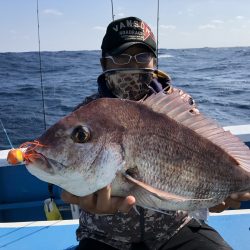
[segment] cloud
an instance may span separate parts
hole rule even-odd
[[[188,8],[184,10],[179,10],[177,13],[177,15],[182,16],[183,15],[192,16],[190,17],[194,16],[194,10],[192,8]]]
[[[160,25],[160,29],[161,28],[169,30],[175,30],[176,28],[176,26],[172,25]]]
[[[64,14],[58,10],[52,9],[46,9],[42,12],[45,14],[49,15],[60,16]]]
[[[211,24],[204,24],[206,25],[201,25],[197,28],[201,30],[208,29],[214,29],[217,27],[215,25]]]
[[[21,37],[25,40],[30,40],[30,36],[28,35],[24,35]]]
[[[188,8],[187,11],[188,16],[192,16],[190,17],[194,16],[194,12],[192,8]]]
[[[244,19],[246,17],[242,16],[238,15],[240,16],[236,16],[235,19],[240,20]]]
[[[98,30],[100,30],[105,31],[106,29],[106,27],[100,26],[94,26],[93,29]]]
[[[188,36],[193,35],[189,32],[180,32],[179,34],[183,36]]]
[[[215,24],[220,24],[224,23],[224,21],[216,19],[211,21],[211,22]]]
[[[12,29],[8,31],[10,32],[9,33],[13,35],[17,34],[17,31]]]
[[[118,16],[120,18],[124,17],[126,15],[122,12],[120,12],[114,15],[116,16],[114,17]]]

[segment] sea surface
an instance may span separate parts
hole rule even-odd
[[[87,96],[97,91],[96,79],[101,72],[99,60],[101,51],[61,51],[59,52],[41,52],[41,59],[43,90],[42,92],[38,52],[12,53],[0,53],[0,118],[14,147],[26,141],[32,140],[42,134],[44,130],[54,123],[61,117],[68,113]],[[211,48],[189,49],[159,49],[159,69],[168,72],[171,76],[173,85],[184,90],[193,96],[200,110],[208,116],[217,120],[222,126],[233,125],[250,124],[250,47],[237,47],[233,48]],[[9,149],[10,145],[0,123],[0,149]],[[42,93],[44,97],[45,111],[45,124],[43,108]]]

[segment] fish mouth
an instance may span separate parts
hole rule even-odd
[[[64,166],[60,163],[54,160],[47,157],[43,154],[42,153],[37,151],[37,150],[27,148],[27,149],[24,154],[25,164],[29,169],[36,168],[41,170],[50,174],[55,174],[56,170],[63,168]]]
[[[31,148],[30,150],[29,146],[24,152],[24,157],[25,163],[26,165],[39,161],[47,161],[47,157],[41,153]]]

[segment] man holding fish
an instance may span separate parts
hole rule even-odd
[[[66,202],[80,205],[81,210],[80,225],[77,231],[77,237],[80,242],[78,249],[155,249],[178,249],[182,250],[201,249],[232,249],[214,229],[205,224],[207,209],[202,209],[193,214],[185,211],[159,211],[135,205],[137,199],[132,194],[124,198],[111,195],[112,185],[108,185],[92,194],[82,197],[74,195],[66,191],[62,192],[62,199]],[[78,108],[94,100],[102,97],[121,98],[137,101],[158,92],[164,90],[165,94],[169,94],[175,91],[179,92],[182,97],[195,112],[199,112],[190,96],[172,87],[170,77],[166,74],[156,69],[156,45],[154,36],[149,26],[139,18],[133,17],[122,18],[109,24],[102,43],[102,53],[101,64],[104,72],[98,77],[98,93],[87,98]],[[239,194],[235,193],[209,210],[213,212],[220,212],[230,207],[239,209],[241,201],[250,199],[249,191]],[[127,174],[133,176],[133,170]]]
[[[52,126],[40,137],[34,141],[23,144],[24,148],[11,150],[8,156],[8,161],[13,164],[24,161],[29,172],[44,181],[57,185],[65,190],[62,194],[62,199],[66,202],[80,205],[81,210],[80,225],[77,231],[77,237],[80,242],[77,249],[119,249],[124,250],[135,249],[164,250],[171,249],[186,250],[204,249],[209,250],[232,249],[215,230],[205,223],[208,209],[213,212],[220,212],[230,207],[238,209],[241,201],[250,200],[250,150],[239,138],[226,131],[215,122],[199,112],[190,96],[182,91],[172,87],[170,77],[156,68],[156,45],[154,36],[149,26],[139,18],[129,17],[111,22],[102,41],[102,53],[101,64],[104,72],[98,77],[98,93],[89,97],[72,112]]]

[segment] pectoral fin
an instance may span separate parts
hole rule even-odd
[[[153,187],[152,186],[140,181],[135,179],[126,173],[124,173],[124,176],[131,182],[137,185],[142,188],[148,192],[161,200],[169,200],[177,202],[191,201],[198,200],[202,201],[207,200],[211,200],[214,198],[203,199],[199,199],[187,197],[182,196],[174,194],[169,192],[163,191]]]

